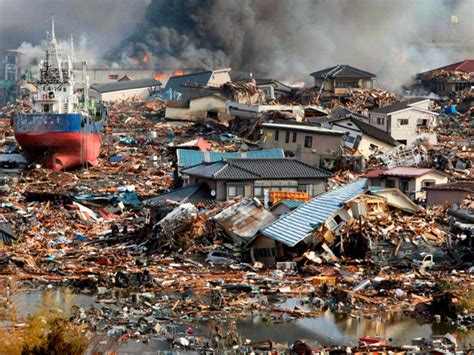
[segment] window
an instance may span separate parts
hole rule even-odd
[[[402,192],[406,193],[408,191],[409,187],[409,181],[405,180],[400,180],[399,183],[399,188]]]
[[[312,148],[312,136],[305,136],[304,147],[307,148]]]
[[[389,188],[395,188],[395,180],[389,179],[387,179],[386,182],[386,187]]]
[[[359,87],[358,82],[356,81],[336,81],[336,88],[354,88]]]
[[[262,187],[255,187],[254,190],[254,196],[257,197],[263,197],[264,193],[263,192],[264,188]]]
[[[290,132],[288,131],[286,131],[285,139],[285,143],[289,143],[290,139]]]
[[[295,132],[293,132],[293,141],[292,139],[293,143],[296,143],[297,139],[297,133]]]
[[[408,125],[409,121],[408,119],[399,119],[398,122],[399,126],[401,126]]]
[[[422,183],[422,187],[427,187],[435,185],[435,180],[423,180]]]
[[[110,74],[112,75],[109,75],[109,80],[118,80],[118,75],[114,74]]]
[[[355,141],[355,137],[349,136],[351,135],[345,135],[344,137],[343,135],[343,140],[349,143],[353,143]]]
[[[407,140],[398,140],[399,143],[405,145],[407,145]]]
[[[376,117],[375,122],[377,123],[375,124],[381,125],[385,124],[385,119],[382,117]]]
[[[422,127],[426,127],[428,124],[428,120],[426,119],[418,119],[417,122],[417,126],[420,127],[420,126]]]
[[[244,186],[240,185],[229,185],[228,188],[227,192],[227,196],[230,198],[238,196],[243,196],[244,194]]]
[[[375,151],[379,149],[379,147],[377,145],[371,144],[370,143],[369,148],[370,150]]]
[[[279,130],[275,130],[275,141],[278,141],[279,139]]]

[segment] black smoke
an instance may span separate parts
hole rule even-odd
[[[150,64],[160,67],[207,68],[231,67],[235,70],[254,72],[262,76],[271,76],[292,82],[307,80],[310,72],[335,64],[351,64],[379,75],[379,83],[389,86],[398,85],[419,71],[446,64],[451,60],[464,59],[465,54],[431,45],[435,41],[472,41],[473,25],[472,19],[474,2],[470,0],[459,1],[447,0],[400,0],[394,1],[374,0],[152,0],[146,9],[144,20],[133,34],[124,40],[120,46],[109,54],[108,58],[125,63],[137,63],[146,58]],[[452,26],[450,18],[453,14],[458,17],[458,23]]]

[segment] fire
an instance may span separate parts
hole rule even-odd
[[[154,75],[154,79],[157,80],[161,81],[165,80],[168,76],[167,74],[161,73],[157,73],[155,74]]]
[[[145,54],[143,58],[143,62],[145,63],[149,62],[147,61],[149,60],[147,55]]]
[[[178,70],[172,73],[174,74],[171,75],[176,76],[180,76],[185,75],[185,72],[182,70]]]

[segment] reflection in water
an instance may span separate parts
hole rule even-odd
[[[443,335],[449,332],[456,335],[459,345],[464,346],[474,343],[474,329],[468,332],[456,334],[456,327],[443,324],[431,324],[419,319],[407,318],[400,314],[387,314],[373,315],[371,319],[365,318],[339,317],[327,310],[318,317],[301,319],[291,322],[275,324],[266,323],[260,315],[252,317],[238,323],[238,328],[242,338],[254,341],[271,340],[278,343],[292,343],[298,339],[306,339],[318,342],[322,345],[356,345],[359,338],[366,336],[380,336],[391,339],[394,345],[410,344],[412,339],[418,337],[429,337],[433,335]],[[100,308],[104,306],[96,303],[93,296],[81,294],[73,294],[67,289],[59,288],[51,290],[38,290],[21,292],[15,298],[15,302],[19,315],[24,315],[35,312],[37,308],[50,304],[69,310],[71,305],[86,307],[92,306]],[[151,351],[160,349],[164,350],[170,345],[165,342],[155,339],[146,345],[137,340],[121,343],[120,350],[135,351],[143,350]],[[189,326],[195,327],[197,333],[204,335],[210,334],[205,321],[198,326],[192,324],[179,326],[175,334]],[[294,309],[297,305],[301,307],[299,299],[295,298],[276,303],[279,308]]]
[[[239,330],[242,336],[253,341],[259,341],[270,339],[278,343],[292,343],[298,339],[316,340],[322,345],[356,345],[359,338],[369,336],[380,336],[391,340],[393,345],[411,344],[412,339],[418,337],[428,337],[450,333],[456,336],[459,345],[468,345],[474,343],[474,330],[462,333],[456,333],[456,327],[445,324],[431,324],[419,319],[405,317],[401,314],[383,314],[367,318],[337,317],[329,311],[325,311],[320,317],[301,319],[290,323],[272,324],[264,323],[260,317],[250,318],[239,323]],[[279,305],[292,310],[299,300],[290,299]]]

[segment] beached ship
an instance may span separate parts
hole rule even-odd
[[[38,79],[31,82],[36,86],[37,92],[32,99],[32,107],[28,113],[18,113],[15,117],[13,124],[16,139],[21,147],[28,161],[42,163],[51,169],[60,170],[89,164],[95,165],[100,152],[103,128],[107,113],[106,109],[97,107],[88,100],[88,86],[85,68],[85,62],[81,62],[82,78],[82,83],[76,82],[73,59],[73,48],[66,59],[62,58],[55,36],[54,19],[52,19],[52,27],[47,39],[46,59],[40,62],[40,69]]]

